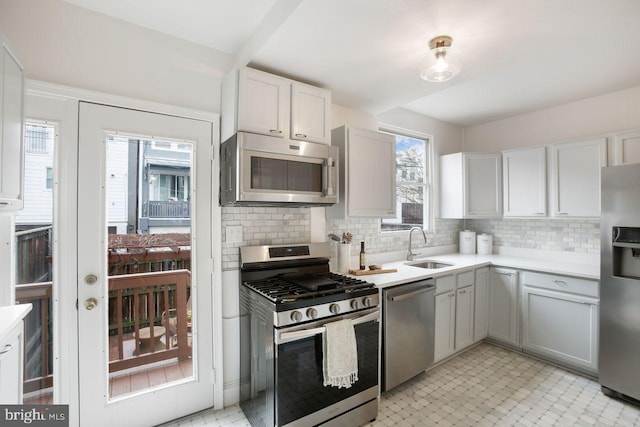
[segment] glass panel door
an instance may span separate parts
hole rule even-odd
[[[211,123],[80,102],[78,174],[78,248],[80,425],[153,425],[213,406],[212,362],[211,267]]]

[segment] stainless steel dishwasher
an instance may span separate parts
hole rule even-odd
[[[432,364],[434,359],[435,287],[433,279],[428,279],[383,289],[383,347],[382,368],[383,372],[382,389],[389,390],[424,371]]]

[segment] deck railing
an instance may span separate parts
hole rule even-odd
[[[50,338],[50,322],[52,290],[52,282],[41,282],[43,283],[23,284],[16,286],[16,299],[18,303],[33,303],[33,309],[26,317],[24,323],[25,327],[24,336],[24,358],[25,356],[23,389],[26,393],[51,387],[53,383],[52,367],[50,357],[52,342]]]
[[[110,295],[109,318],[116,320],[115,331],[117,352],[109,363],[109,371],[113,372],[176,357],[180,360],[187,359],[191,353],[187,338],[188,328],[187,301],[187,289],[190,285],[191,275],[187,269],[170,271],[113,276],[109,277],[109,291]],[[125,355],[125,334],[131,334],[135,348],[132,356]],[[133,317],[129,325],[125,325],[125,310]],[[161,348],[156,347],[162,333],[166,337]],[[172,345],[173,338],[170,334],[175,331],[176,346]],[[164,327],[164,332],[158,331],[154,326]],[[133,329],[130,333],[125,333],[126,326]],[[170,313],[175,313],[175,318],[170,317]],[[143,341],[148,343],[144,349]]]
[[[143,217],[156,218],[191,218],[190,207],[190,201],[148,201],[143,204]]]

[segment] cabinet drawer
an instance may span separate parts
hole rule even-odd
[[[451,275],[447,276],[441,277],[436,278],[435,282],[436,286],[436,295],[441,294],[445,292],[450,292],[456,290],[456,284],[455,275]]]
[[[468,272],[459,273],[457,276],[457,287],[458,289],[469,286],[473,285],[475,280],[474,277],[474,271],[466,271]]]
[[[526,286],[530,286],[557,291],[583,295],[590,296],[595,298],[599,298],[599,281],[556,275],[542,273],[528,272],[526,271],[522,273],[522,283]]]

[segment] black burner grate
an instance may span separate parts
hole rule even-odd
[[[269,278],[244,282],[245,285],[262,295],[271,301],[276,303],[294,301],[319,297],[326,295],[339,294],[344,293],[345,295],[355,290],[369,288],[374,288],[373,284],[359,279],[334,273],[324,273],[320,274],[307,275],[310,279],[315,280],[322,278],[336,282],[336,287],[324,288],[314,291],[288,280],[282,276],[275,276]],[[298,276],[297,281],[301,281]]]

